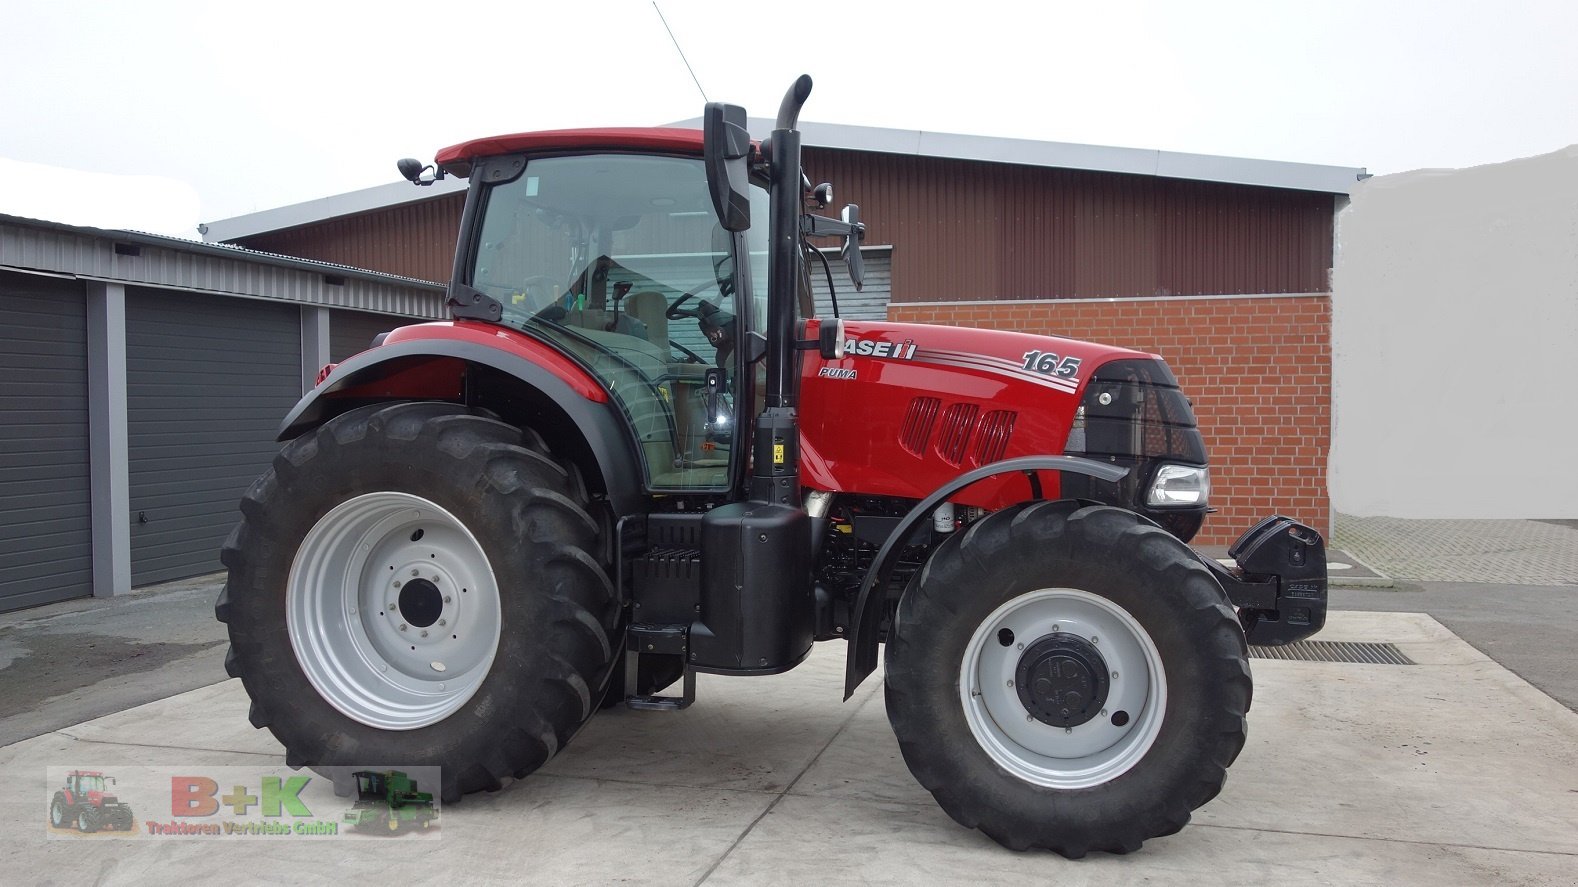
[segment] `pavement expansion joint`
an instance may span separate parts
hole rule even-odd
[[[728,859],[740,845],[795,787],[807,773],[811,771],[822,757],[846,732],[859,714],[877,694],[869,693],[847,715],[834,733],[785,787],[776,793],[776,797],[761,813],[757,815],[729,846],[692,885],[696,887],[706,882]]]
[[[86,744],[135,748],[143,748],[210,753],[232,754],[277,759],[281,756],[275,752],[260,752],[234,749],[132,742],[88,738],[75,735],[65,730],[58,730],[53,733],[76,742]]]
[[[1372,835],[1359,835],[1317,831],[1282,829],[1264,826],[1243,826],[1226,824],[1191,822],[1189,829],[1216,829],[1234,831],[1267,833],[1294,836],[1380,842],[1392,844],[1463,849],[1524,854],[1535,854],[1560,857],[1578,858],[1578,852],[1537,848],[1501,846],[1458,842],[1432,841]]]

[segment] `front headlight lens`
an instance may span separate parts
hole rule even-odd
[[[1164,464],[1158,470],[1148,491],[1146,499],[1147,505],[1155,507],[1205,505],[1208,500],[1210,486],[1208,468],[1173,464]]]

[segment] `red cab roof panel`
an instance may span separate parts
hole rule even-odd
[[[469,175],[472,161],[484,157],[546,151],[599,149],[604,150],[658,152],[701,155],[703,148],[702,130],[652,127],[648,128],[601,128],[532,132],[480,138],[442,149],[436,156],[436,164],[452,173],[463,176]]]

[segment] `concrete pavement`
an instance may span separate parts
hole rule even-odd
[[[218,574],[168,583],[111,599],[81,599],[0,615],[0,746],[224,680],[223,661],[227,643],[224,626],[214,620],[212,608],[223,578]]]
[[[46,766],[277,764],[281,752],[267,733],[250,729],[239,683],[230,680],[0,748],[0,789],[9,801],[0,812],[0,836],[11,851],[3,879],[15,883],[142,883],[221,878],[270,883],[378,882],[461,883],[509,879],[538,883],[741,884],[830,882],[1015,884],[1176,883],[1572,884],[1578,868],[1578,717],[1424,615],[1337,612],[1321,639],[1395,642],[1418,666],[1383,666],[1254,660],[1256,693],[1249,740],[1221,796],[1197,813],[1194,824],[1125,858],[1098,854],[1074,863],[1045,853],[1015,854],[950,821],[908,775],[888,729],[877,679],[840,705],[842,646],[825,646],[795,672],[773,678],[701,678],[697,705],[680,714],[614,711],[597,716],[559,759],[528,779],[445,808],[443,837],[435,842],[124,841],[45,840]]]

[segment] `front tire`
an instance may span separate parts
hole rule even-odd
[[[609,542],[573,467],[557,461],[538,435],[445,403],[376,405],[350,411],[288,444],[241,502],[243,519],[221,553],[230,575],[215,612],[228,625],[232,645],[226,667],[249,691],[253,726],[267,727],[285,747],[287,763],[339,776],[358,766],[395,764],[440,767],[444,801],[533,772],[562,748],[589,717],[612,667],[619,605],[607,571]]]
[[[1143,518],[1123,509],[1041,501],[991,514],[940,547],[901,599],[886,649],[888,712],[908,766],[951,817],[1013,849],[1044,848],[1075,859],[1094,849],[1122,853],[1182,828],[1194,810],[1216,795],[1244,742],[1251,687],[1244,637],[1223,591],[1184,544]]]

